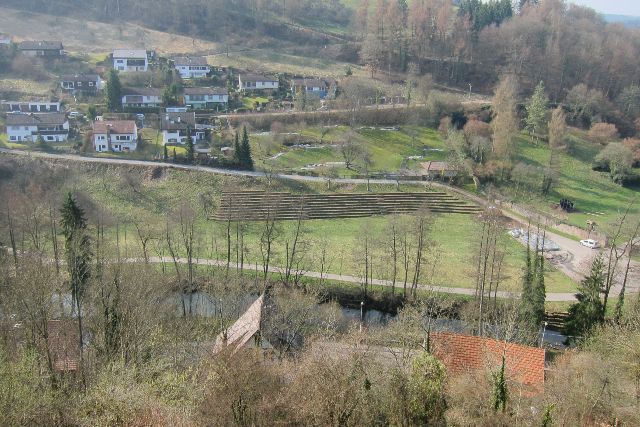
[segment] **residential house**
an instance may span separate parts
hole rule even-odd
[[[194,112],[165,112],[161,121],[161,129],[163,137],[163,144],[185,144],[187,141],[187,135],[191,135],[192,140],[194,144],[205,141],[206,137],[206,132],[197,125]]]
[[[123,108],[156,108],[161,106],[162,102],[162,92],[160,89],[152,88],[123,88],[121,92],[122,96],[122,104]]]
[[[40,134],[44,140],[50,142],[59,142],[67,140],[69,132],[69,123],[64,113],[10,113],[6,115],[6,124],[8,137],[9,141],[13,141],[17,142],[24,141],[35,141]]]
[[[135,151],[137,147],[137,142],[138,136],[137,127],[135,121],[129,120],[114,120],[112,121],[97,121],[93,123],[93,136],[92,136],[94,148],[96,152],[103,152],[107,151],[122,152]]]
[[[53,112],[61,112],[61,106],[59,101],[2,101],[0,105],[3,111],[10,112],[36,113]]]
[[[18,51],[24,55],[29,56],[55,59],[56,58],[60,58],[64,56],[64,51],[62,43],[59,41],[25,41],[18,43]]]
[[[219,108],[226,109],[229,97],[227,88],[201,87],[184,88],[184,104],[195,109],[217,109]]]
[[[334,79],[318,78],[296,78],[291,81],[291,89],[293,97],[296,98],[304,93],[308,97],[315,97],[320,99],[331,98],[335,98],[336,87],[336,83]]]
[[[428,161],[420,164],[421,169],[420,173],[423,177],[432,178],[454,178],[458,175],[459,171],[457,167],[447,162],[441,161]]]
[[[238,77],[238,86],[239,90],[244,91],[276,90],[279,88],[279,82],[278,78],[270,76],[266,76],[255,74],[240,74]]]
[[[183,79],[198,78],[205,78],[211,70],[205,57],[195,56],[197,57],[178,57],[173,60],[175,68]]]
[[[147,71],[149,63],[148,62],[147,51],[143,49],[114,49],[112,54],[113,62],[113,68],[121,72]]]
[[[99,90],[101,89],[102,81],[98,74],[74,74],[72,75],[64,75],[60,77],[60,82],[62,89],[73,94],[96,95]]]

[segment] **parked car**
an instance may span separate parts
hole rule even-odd
[[[69,117],[74,119],[78,119],[83,117],[83,114],[76,111],[72,111],[68,113]]]
[[[584,246],[592,249],[596,249],[600,247],[598,241],[591,239],[580,240],[580,244]]]
[[[139,120],[143,120],[145,119],[145,115],[141,113],[137,113],[139,114],[136,114],[136,118]]]

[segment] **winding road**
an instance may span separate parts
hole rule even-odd
[[[244,176],[261,178],[268,177],[305,182],[327,182],[326,178],[322,177],[291,174],[273,174],[257,171],[244,171],[216,168],[194,165],[185,165],[151,161],[89,157],[67,154],[60,154],[0,148],[0,154],[25,157],[88,163],[170,168],[182,170],[188,170],[232,176]],[[546,238],[553,241],[568,255],[566,260],[554,264],[559,270],[576,282],[583,278],[583,272],[597,252],[583,246],[579,242],[547,230]],[[482,206],[490,205],[488,201],[466,191],[442,183],[417,180],[402,181],[402,183],[409,184],[425,185],[431,188],[440,188],[457,194]],[[632,261],[626,292],[628,294],[640,292],[640,263]],[[421,288],[439,292],[466,295],[473,295],[475,289],[443,287],[433,287],[421,286]],[[547,293],[547,301],[575,301],[575,295],[571,293]],[[362,283],[360,278],[352,276],[324,274],[325,279],[356,283]],[[367,184],[367,179],[351,178],[334,178],[331,182],[347,184]],[[502,209],[503,215],[526,228],[526,222],[520,217],[515,215],[507,210]],[[370,179],[368,183],[377,184],[395,185],[398,181],[390,179]],[[198,260],[205,265],[226,265],[226,262],[215,260]],[[372,284],[388,286],[392,285],[386,280],[374,279]],[[616,283],[611,292],[612,298],[620,293],[620,283]],[[303,275],[309,277],[320,278],[321,274],[317,272],[307,272]],[[505,292],[498,292],[498,297],[511,297],[517,294]],[[250,265],[250,269],[262,270],[261,266]],[[277,273],[282,270],[274,266],[272,272]],[[157,262],[166,262],[166,260],[156,259]]]

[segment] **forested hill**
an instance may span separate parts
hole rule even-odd
[[[322,33],[305,31],[295,24],[312,21],[320,28],[324,25],[331,27],[345,27],[350,22],[351,10],[343,6],[339,0],[46,0],[1,0],[0,4],[13,8],[55,15],[62,15],[112,23],[136,22],[148,28],[225,42],[229,39],[246,39],[263,36],[301,43],[327,43]]]

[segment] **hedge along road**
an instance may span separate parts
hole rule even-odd
[[[151,161],[89,157],[66,154],[57,154],[0,148],[0,154],[56,160],[80,161],[89,163],[160,167],[236,176],[244,176],[262,178],[273,178],[306,182],[326,182],[327,178],[321,177],[290,174],[277,174],[255,171],[246,171],[215,168],[193,165],[185,165]],[[578,242],[552,232],[546,231],[546,238],[553,241],[569,256],[564,262],[554,264],[559,270],[575,281],[580,281],[583,277],[582,270],[589,265],[596,252],[583,246]],[[469,192],[442,183],[413,180],[403,180],[402,183],[428,186],[434,188],[440,188],[457,194],[482,206],[490,206],[490,202]],[[640,262],[632,261],[630,274],[626,289],[627,294],[640,292]],[[575,301],[575,294],[557,294],[547,293],[547,301]],[[358,184],[366,184],[368,179],[351,178],[337,178],[330,180],[335,183]],[[470,295],[474,295],[474,290],[459,288],[439,288],[441,292]],[[503,209],[502,214],[526,228],[528,221]],[[396,185],[398,181],[390,179],[369,179],[370,184]],[[359,283],[361,279],[349,276],[340,276],[345,279],[333,279],[329,276],[324,277],[328,279]],[[622,284],[618,281],[612,289],[610,294],[613,298],[619,294]],[[320,273],[306,272],[308,277],[320,277]],[[513,296],[514,294],[504,292],[503,297]],[[379,280],[379,284],[384,285],[383,280]],[[536,222],[532,217],[531,221]]]

